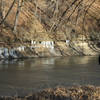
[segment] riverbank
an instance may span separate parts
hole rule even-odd
[[[98,55],[99,52],[99,48],[96,48],[84,41],[85,42],[79,41],[68,42],[64,41],[66,42],[62,41],[55,41],[57,42],[53,41],[30,41],[33,43],[26,43],[28,44],[23,43],[17,44],[19,43],[14,44],[10,44],[5,46],[1,46],[0,49],[0,59],[12,59],[27,58],[42,57],[54,57],[69,56],[76,56],[74,55],[83,56],[91,56]]]
[[[60,87],[45,89],[39,92],[30,94],[26,96],[22,97],[17,96],[13,97],[9,97],[11,96],[7,97],[6,96],[4,97],[0,97],[0,100],[100,100],[100,87],[91,86],[87,85],[89,86],[85,86],[69,87]]]
[[[71,20],[69,21],[64,23],[63,22],[59,22],[61,16],[66,12],[66,4],[71,5],[72,2],[68,2],[65,0],[64,2],[60,1],[60,5],[58,5],[59,10],[57,16],[54,12],[56,11],[53,11],[55,4],[56,3],[51,0],[52,1],[45,1],[45,0],[38,2],[38,8],[36,5],[34,1],[30,1],[28,0],[24,1],[23,6],[22,4],[21,10],[18,17],[18,21],[15,29],[15,22],[18,3],[16,2],[15,1],[13,6],[12,0],[2,2],[7,6],[5,6],[3,12],[2,10],[2,6],[0,10],[2,14],[1,13],[0,19],[2,23],[2,18],[7,14],[7,16],[4,21],[0,26],[0,42],[3,42],[2,44],[0,43],[0,53],[1,51],[0,58],[2,59],[6,59],[10,58],[10,59],[14,58],[33,57],[44,57],[59,56],[63,56],[82,55],[94,55],[98,54],[94,51],[99,51],[95,49],[95,47],[90,48],[90,44],[86,43],[92,40],[92,42],[96,42],[98,35],[97,36],[97,37],[94,35],[99,33],[99,17],[100,9],[98,10],[97,11],[97,6],[99,9],[99,2],[97,1],[92,5],[91,6],[91,10],[90,8],[86,17],[85,16],[86,20],[85,31],[83,31],[83,22],[82,22],[84,14],[82,11],[76,24],[76,20],[72,20],[73,19],[77,19],[75,16],[79,14],[78,9],[78,7],[76,12],[76,9],[71,19],[69,18],[72,9],[70,9],[69,13],[65,13],[64,18],[65,20],[67,18]],[[83,0],[85,1],[79,6],[84,5],[88,4],[84,2],[87,0]],[[12,45],[6,45],[6,43],[10,44],[11,43],[15,43]],[[48,9],[49,7],[53,2],[53,6]],[[11,9],[8,15],[7,12],[8,14],[8,12],[11,6]],[[72,5],[76,7],[76,3]],[[70,42],[70,41],[72,42],[68,44],[65,42]],[[90,1],[87,3],[91,4]],[[61,26],[58,25],[62,24],[61,25]],[[16,31],[13,30],[16,29]]]

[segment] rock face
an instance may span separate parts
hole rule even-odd
[[[15,47],[11,47],[13,48],[9,47],[9,48],[5,47],[1,47],[0,50],[0,59],[14,59],[21,58],[36,57],[45,57],[60,56],[66,56],[70,55],[68,56],[77,55],[98,55],[98,52],[97,54],[96,50],[90,48],[87,42],[81,43],[83,42],[80,42],[74,41],[70,43],[70,41],[68,42],[55,42],[55,43],[52,41],[44,41],[40,43],[33,42],[36,44],[32,44],[29,46],[26,45],[26,46],[22,44],[22,45]]]
[[[0,59],[12,59],[23,58],[25,56],[23,55],[22,54],[21,52],[23,52],[13,48],[12,49],[4,48],[0,48]]]
[[[1,58],[5,58],[3,57],[9,58],[9,55],[13,56],[15,59],[17,56],[14,50],[9,51],[8,49],[12,47],[15,48],[16,46],[18,47],[17,51],[20,52],[24,52],[24,55],[33,55],[41,57],[46,56],[57,56],[76,55],[93,55],[97,54],[97,50],[94,49],[90,47],[87,41],[80,41],[80,43],[77,43],[80,39],[78,37],[81,35],[85,36],[85,38],[87,38],[92,35],[92,32],[99,33],[100,31],[99,18],[100,20],[100,4],[99,0],[92,1],[88,0],[82,0],[80,3],[80,0],[76,0],[76,2],[71,6],[73,2],[70,0],[59,0],[59,2],[56,2],[56,0],[37,0],[37,2],[34,1],[36,0],[25,0],[23,5],[19,14],[17,27],[17,31],[18,32],[14,33],[13,29],[16,16],[17,6],[17,1],[16,1],[6,19],[2,25],[0,25],[0,45],[1,49],[3,46],[3,50],[0,51]],[[49,42],[46,47],[44,47],[39,44],[36,45],[40,47],[31,48],[31,44],[33,44],[32,40],[33,41],[41,42],[45,45],[42,41],[51,41],[55,42],[55,43],[52,49],[48,48]],[[6,15],[12,3],[12,0],[5,0],[4,12]],[[70,40],[71,41],[69,45],[66,44],[67,39],[68,41]],[[24,47],[25,47],[29,48],[28,49],[27,51]],[[4,51],[4,55],[1,55],[2,53]],[[20,48],[20,43],[22,47],[23,46],[25,46]],[[17,45],[11,45],[15,43]],[[83,31],[83,26],[84,28],[85,31]],[[74,42],[75,40],[77,42],[75,43]],[[65,10],[68,9],[68,11]]]

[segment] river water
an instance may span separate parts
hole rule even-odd
[[[94,85],[99,86],[100,84],[100,66],[98,63],[98,57],[84,56],[85,57],[79,56],[73,56],[75,57],[70,57],[44,58],[37,58],[21,60],[4,61],[0,61],[0,95],[7,95],[5,96],[12,95],[23,95],[46,88],[54,87],[59,86],[68,86],[87,85]]]

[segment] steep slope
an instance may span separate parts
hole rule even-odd
[[[75,54],[75,55],[85,54],[89,54],[87,53],[79,53],[84,51],[80,50],[82,49],[77,50],[77,46],[76,48],[75,45],[76,44],[72,45],[73,43],[70,46],[70,50],[68,45],[67,47],[65,42],[67,39],[73,42],[73,41],[79,40],[80,35],[85,36],[88,38],[90,38],[92,33],[94,32],[99,34],[100,30],[100,1],[98,0],[75,0],[74,3],[70,0],[66,1],[67,0],[58,0],[60,1],[52,0],[36,0],[38,1],[32,0],[25,0],[23,6],[22,4],[21,10],[19,14],[17,28],[17,32],[14,32],[13,29],[16,15],[18,4],[18,2],[16,1],[6,19],[2,25],[0,25],[0,42],[4,42],[0,44],[1,46],[5,46],[3,45],[6,44],[11,46],[11,44],[16,43],[12,46],[15,46],[15,44],[19,46],[20,44],[27,43],[25,45],[29,46],[32,40],[40,42],[43,41],[54,41],[55,43],[55,47],[60,53],[60,55],[71,55]],[[13,1],[11,0],[7,0],[3,2],[5,3],[4,10],[5,16],[8,11]],[[72,50],[73,48],[74,50],[72,54],[71,54],[67,53],[67,54],[65,53]],[[79,48],[82,48],[81,45]]]
[[[55,34],[56,34],[58,30],[58,33],[65,32],[67,35],[67,33],[70,29],[70,33],[68,34],[71,34],[71,32],[78,33],[83,33],[82,29],[83,25],[83,18],[85,15],[85,25],[87,33],[91,28],[98,30],[100,29],[99,25],[100,13],[100,2],[99,0],[95,0],[95,2],[92,1],[94,0],[82,0],[84,1],[80,3],[80,0],[77,0],[77,1],[74,5],[68,9],[68,5],[69,6],[70,6],[72,2],[69,0],[69,2],[65,0],[59,0],[58,9],[58,11],[55,10],[56,5],[57,4],[52,1],[40,0],[37,1],[38,6],[36,6],[35,1],[36,0],[30,1],[26,0],[24,3],[24,4],[20,13],[20,15],[18,19],[18,23],[17,27],[18,31],[17,36],[26,39],[39,39],[43,38],[46,39],[47,39],[48,35],[49,34],[49,35],[53,33],[53,28],[56,28],[52,25],[56,25],[57,28]],[[14,4],[14,6],[6,19],[5,24],[6,28],[4,26],[3,34],[5,33],[5,29],[10,29],[9,31],[11,31],[11,29],[13,29],[16,12],[17,8],[16,9],[17,5],[18,4]],[[5,10],[5,12],[6,14],[12,2],[12,0],[8,0],[4,2],[6,3]],[[63,14],[65,10],[66,12],[65,14]],[[66,9],[67,7],[68,11],[66,11]],[[40,38],[36,36],[38,36],[42,37]],[[9,32],[10,33],[13,35],[13,33]],[[81,3],[80,4],[80,5],[77,4]],[[63,16],[62,17],[62,18],[59,17]],[[50,34],[48,33],[50,32]],[[45,38],[44,36],[45,34]],[[44,35],[41,35],[42,34]]]

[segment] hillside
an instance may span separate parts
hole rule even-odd
[[[4,4],[2,8],[2,2],[1,5],[1,17],[0,21],[2,22],[3,18],[2,17],[3,15],[4,19],[9,10],[9,13],[4,21],[0,26],[0,45],[2,46],[6,45],[6,47],[10,46],[14,47],[15,45],[18,46],[21,44],[23,45],[24,44],[28,46],[31,42],[32,40],[35,41],[39,42],[46,41],[52,41],[56,42],[55,45],[56,50],[57,48],[58,55],[68,55],[71,53],[67,52],[66,54],[66,51],[70,51],[73,49],[75,49],[71,55],[75,54],[75,55],[79,54],[85,54],[87,55],[89,53],[83,53],[80,46],[79,50],[77,50],[77,48],[76,44],[71,44],[72,47],[70,48],[66,47],[66,40],[75,41],[79,40],[80,36],[84,36],[80,39],[82,40],[83,37],[91,39],[91,36],[93,36],[93,43],[96,39],[94,38],[98,38],[97,40],[99,39],[100,27],[100,1],[98,0],[73,0],[75,1],[67,0],[69,1],[63,0],[58,0],[60,1],[54,0],[18,0],[23,3],[22,4],[20,8],[19,15],[18,13],[16,28],[16,33],[14,30],[15,20],[18,9],[18,1],[16,0],[4,0],[3,2]],[[10,12],[9,9],[13,3],[12,9],[11,7]],[[86,44],[84,48],[89,46],[88,45],[88,44]],[[43,47],[43,51],[45,51]],[[14,46],[13,44],[14,42]]]

